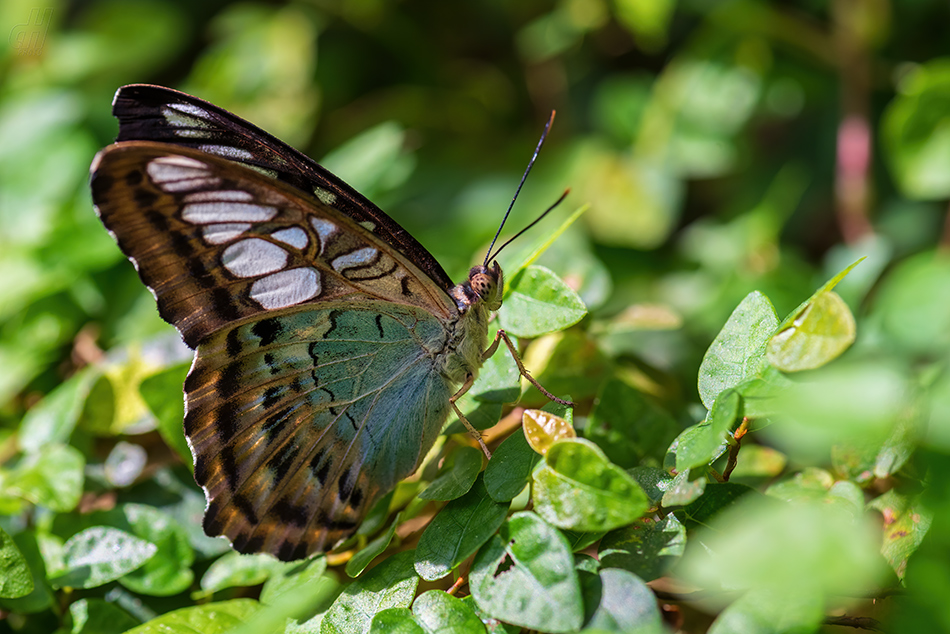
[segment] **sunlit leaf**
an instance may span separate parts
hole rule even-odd
[[[63,547],[65,570],[49,581],[56,587],[94,588],[117,579],[141,566],[156,553],[157,547],[153,544],[120,530],[110,527],[100,526],[83,530],[67,540]]]
[[[580,628],[583,617],[582,599],[570,549],[560,533],[531,512],[521,512],[513,515],[494,538],[480,550],[474,561],[470,577],[471,590],[477,604],[484,613],[510,623],[548,632],[568,632]]]
[[[531,265],[522,270],[510,281],[504,303],[498,314],[501,325],[509,334],[521,337],[537,337],[541,335],[565,329],[581,320],[587,314],[587,309],[575,292],[547,268],[536,265]]]
[[[566,439],[555,444],[547,451],[543,466],[534,472],[533,490],[536,512],[555,526],[582,531],[603,531],[631,523],[645,512],[649,504],[646,495],[631,476],[608,460],[596,445],[582,439]]]
[[[523,413],[522,424],[523,431],[528,443],[535,452],[543,455],[557,441],[566,438],[573,438],[577,436],[572,425],[563,418],[541,410],[527,409]]]

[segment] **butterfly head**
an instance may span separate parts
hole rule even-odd
[[[455,287],[453,294],[460,309],[464,312],[479,302],[492,311],[499,309],[502,303],[503,285],[503,274],[500,266],[496,261],[487,266],[483,265],[474,266],[470,269],[467,281]]]

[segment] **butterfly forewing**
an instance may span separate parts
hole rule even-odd
[[[221,108],[185,93],[158,86],[138,84],[120,87],[113,102],[113,114],[119,119],[120,125],[117,141],[158,141],[195,149],[258,169],[278,180],[289,184],[308,195],[313,195],[364,226],[385,242],[405,255],[437,285],[444,290],[451,288],[452,282],[434,257],[407,232],[371,202],[305,155],[252,124]]]
[[[104,224],[112,231],[124,253],[134,261],[144,282],[155,293],[162,316],[177,327],[188,345],[195,347],[203,338],[234,321],[305,303],[341,300],[380,299],[419,306],[446,318],[454,309],[449,297],[405,258],[361,226],[322,203],[250,169],[200,152],[159,143],[129,142],[107,147],[94,164],[92,181],[93,197]]]

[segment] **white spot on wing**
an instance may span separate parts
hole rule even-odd
[[[168,124],[177,128],[210,128],[209,124],[203,120],[203,116],[207,114],[205,111],[189,104],[168,104],[162,107],[162,114]],[[192,136],[183,134],[185,130],[175,132],[177,136]],[[206,133],[201,132],[193,136],[206,136]],[[199,132],[197,131],[186,131],[189,132]]]
[[[313,268],[307,267],[287,270],[272,274],[257,280],[252,284],[249,295],[265,309],[275,309],[291,306],[310,299],[318,295],[322,291],[319,272]]]
[[[306,233],[299,227],[293,227],[284,229],[271,233],[271,237],[279,241],[299,249],[305,248],[308,243],[308,238]]]
[[[151,180],[164,191],[169,192],[186,191],[190,189],[213,187],[219,183],[220,179],[211,175],[206,164],[197,160],[181,156],[167,156],[154,159],[147,164],[146,170]]]
[[[184,203],[206,202],[229,201],[241,202],[254,200],[254,196],[249,192],[237,190],[213,190],[209,191],[202,191],[189,193],[184,196]]]
[[[321,245],[321,251],[326,250],[329,239],[338,231],[338,227],[333,223],[322,218],[315,217],[311,217],[310,222],[320,237]]]
[[[221,201],[186,204],[182,212],[182,218],[186,221],[193,224],[206,224],[224,222],[261,222],[271,220],[277,213],[277,208],[270,206],[237,202]]]
[[[325,204],[330,206],[334,205],[337,197],[335,194],[324,188],[318,187],[314,187],[314,193],[318,199]]]
[[[254,277],[278,271],[286,266],[289,254],[281,247],[260,238],[248,238],[235,243],[226,248],[222,255],[222,264],[233,274],[239,277]]]
[[[337,272],[350,268],[371,263],[378,253],[376,249],[371,247],[365,247],[335,258],[330,264]]]
[[[202,233],[205,241],[209,244],[223,244],[230,241],[239,236],[245,231],[251,227],[251,223],[222,223],[206,225],[202,228]]]
[[[359,222],[359,225],[367,229],[371,232],[375,230],[377,225],[374,222],[370,221],[363,221]]]
[[[216,144],[206,144],[199,147],[202,151],[212,154],[225,157],[234,160],[251,160],[255,156],[250,152],[241,148],[231,146]]]

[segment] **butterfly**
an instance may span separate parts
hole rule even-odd
[[[384,212],[311,159],[234,114],[185,93],[150,85],[128,85],[117,90],[112,109],[120,124],[117,142],[99,152],[92,163],[90,184],[97,213],[157,300],[159,311],[196,353],[185,383],[185,434],[194,458],[194,476],[208,499],[202,527],[209,536],[225,536],[239,553],[266,552],[288,562],[328,550],[352,534],[373,504],[415,470],[436,440],[452,408],[464,420],[454,401],[471,386],[483,362],[504,341],[525,377],[532,381],[503,330],[488,344],[488,319],[502,302],[503,275],[499,264],[488,257],[456,286],[432,255]]]

